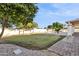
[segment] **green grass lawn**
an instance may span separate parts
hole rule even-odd
[[[49,34],[34,34],[32,35],[20,35],[7,37],[3,38],[5,43],[7,43],[19,45],[27,48],[34,49],[45,49],[49,47],[55,43],[63,38],[64,38],[64,36],[60,36]]]

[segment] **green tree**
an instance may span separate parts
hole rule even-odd
[[[33,23],[29,22],[31,23],[29,23],[26,25],[26,29],[29,29],[31,32],[31,30],[33,27]]]
[[[22,4],[18,3],[4,3],[6,4],[1,3],[0,6],[0,18],[2,21],[2,31],[0,35],[0,39],[1,38],[4,32],[4,30],[7,26],[5,25],[9,24],[13,24],[17,25],[18,23],[22,23],[23,25],[29,22],[29,21],[32,21],[35,16],[36,13],[38,8],[37,7],[35,4],[29,3],[27,4],[23,3],[25,4],[21,3]],[[30,19],[31,19],[32,20],[30,20]]]
[[[18,23],[17,25],[16,23],[16,27],[19,31],[19,36],[20,34],[20,29],[22,29],[24,28],[24,25],[22,23]],[[24,30],[23,30],[23,34],[24,34]]]
[[[50,29],[52,29],[52,25],[48,25],[47,27],[47,31]]]
[[[27,29],[31,31],[31,29],[36,28],[38,28],[38,24],[35,22],[32,21],[28,22],[28,23],[24,25],[21,23],[19,23],[16,25],[19,30],[19,35],[20,33],[20,29],[23,29],[23,35],[26,28]]]
[[[47,28],[48,29],[52,29],[52,25],[48,25]]]
[[[59,32],[63,27],[63,24],[62,24],[58,22],[54,22],[52,25],[52,27],[58,34]]]
[[[33,28],[38,28],[38,24],[36,22],[32,22],[33,24]]]
[[[38,24],[35,22],[29,22],[24,26],[27,30],[28,29],[38,28]]]

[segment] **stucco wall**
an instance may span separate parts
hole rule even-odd
[[[34,30],[30,30],[24,31],[24,34],[27,35],[39,33],[47,33],[47,30],[45,29],[32,29]],[[3,36],[3,37],[6,36],[19,35],[19,30],[13,30],[5,29]],[[20,35],[23,34],[23,30],[20,30]],[[0,34],[1,32],[1,27],[0,29]]]
[[[79,29],[75,29],[75,32],[79,32]]]

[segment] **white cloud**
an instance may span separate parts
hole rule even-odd
[[[54,11],[54,15],[56,12],[56,15],[67,16],[75,16],[73,17],[78,16],[79,16],[79,7],[78,9],[79,4],[51,4],[58,9],[55,13]]]
[[[74,5],[76,4],[51,4],[52,8],[52,10],[44,8],[40,8],[39,13],[38,11],[39,15],[38,18],[48,22],[45,23],[47,24],[45,25],[50,24],[53,22],[58,21],[64,23],[66,23],[64,22],[75,18],[79,18],[79,7],[78,9],[79,4]],[[53,7],[54,8],[56,8],[56,11],[53,11]],[[41,23],[41,21],[40,22],[39,20],[37,21]],[[44,24],[40,25],[42,26]],[[49,4],[49,6],[50,6],[50,5]],[[48,20],[50,21],[47,21]],[[54,9],[54,10],[55,10],[55,9]]]

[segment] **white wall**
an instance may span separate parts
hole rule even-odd
[[[5,29],[3,36],[3,37],[6,36],[19,35],[19,30],[13,30]],[[34,33],[32,34],[37,33],[46,33],[48,31],[45,29],[32,29],[34,30],[29,31],[31,30],[27,31],[24,31],[24,34],[28,34],[27,35]],[[23,31],[22,29],[20,33],[21,34],[23,34]],[[1,30],[2,30],[0,27],[0,32],[1,34]]]
[[[48,31],[45,29],[33,29],[32,32],[39,33],[44,33]]]

